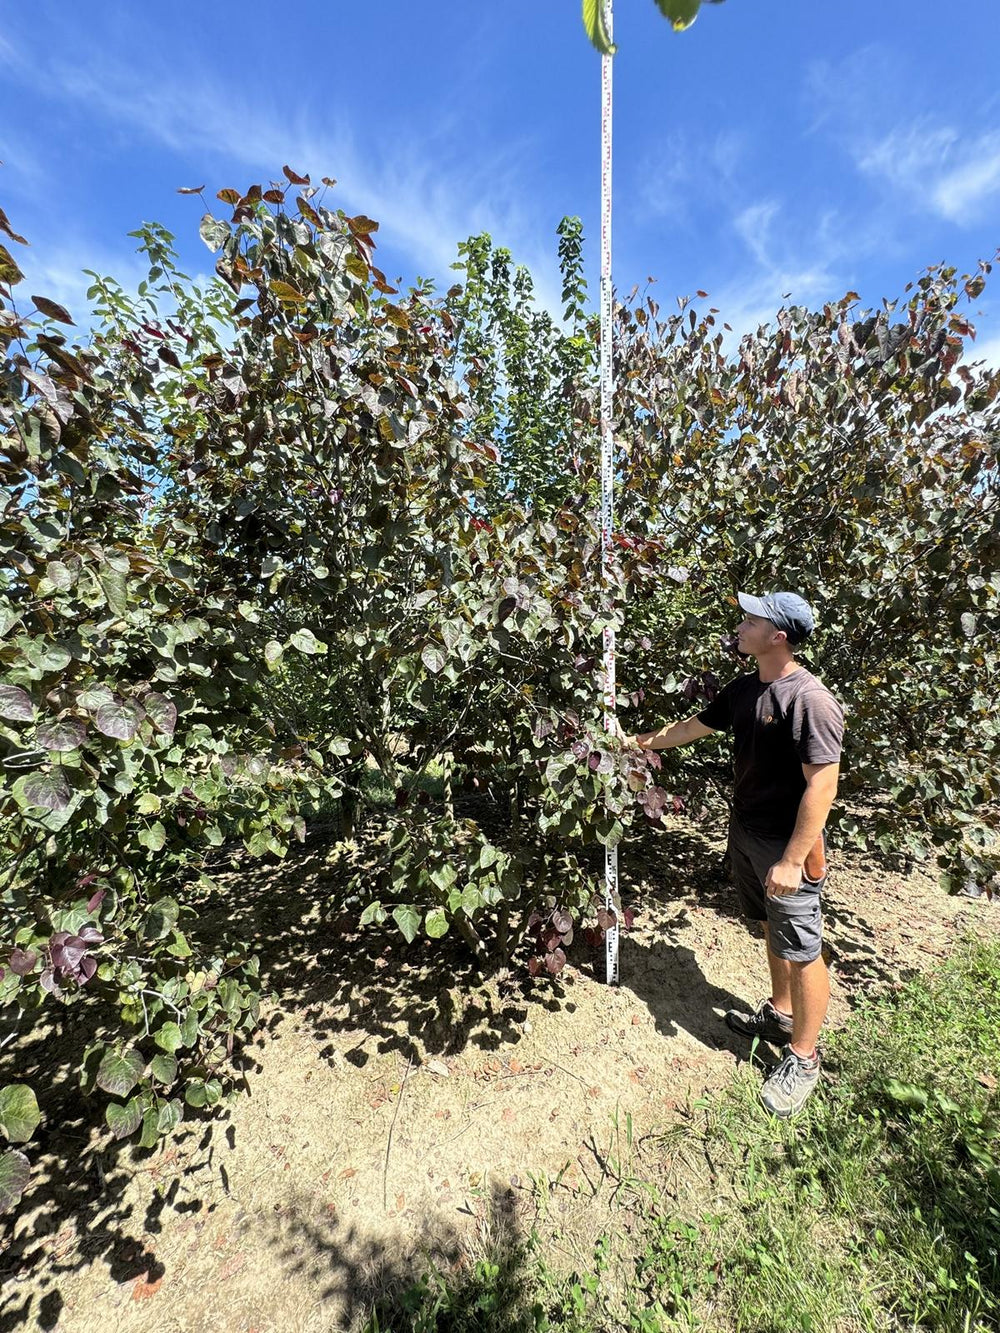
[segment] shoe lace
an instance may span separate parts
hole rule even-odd
[[[794,1054],[789,1054],[775,1070],[771,1077],[784,1093],[791,1093],[795,1086],[798,1070],[798,1062]]]

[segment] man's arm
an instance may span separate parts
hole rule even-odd
[[[696,715],[684,720],[670,724],[656,731],[625,738],[626,744],[631,744],[647,750],[664,750],[687,744],[701,738],[714,734],[714,729],[705,726]]]
[[[787,845],[782,860],[769,868],[766,883],[768,895],[775,896],[796,892],[800,888],[804,862],[824,827],[837,791],[839,775],[839,763],[802,765],[807,787],[800,801],[795,827]]]

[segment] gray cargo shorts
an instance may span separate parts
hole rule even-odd
[[[811,962],[820,956],[822,945],[821,893],[827,877],[814,881],[803,876],[799,890],[792,894],[768,897],[764,888],[768,869],[782,858],[788,839],[761,837],[747,832],[733,815],[730,820],[728,850],[734,880],[743,910],[749,920],[768,923],[771,950],[776,957],[794,962]]]

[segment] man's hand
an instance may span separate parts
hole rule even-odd
[[[768,870],[765,883],[766,892],[769,897],[782,896],[798,892],[802,882],[803,865],[783,860],[772,865]]]

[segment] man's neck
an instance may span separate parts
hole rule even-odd
[[[758,663],[758,675],[761,683],[771,683],[792,674],[801,669],[801,665],[796,661],[791,653],[787,651],[766,654],[757,659]]]

